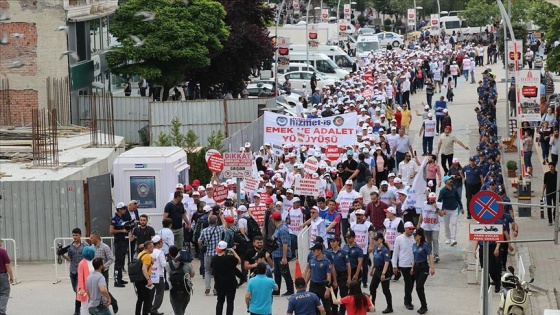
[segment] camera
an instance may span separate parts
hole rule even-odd
[[[127,221],[122,224],[122,226],[126,229],[124,230],[131,231],[135,226],[134,220],[129,220],[131,221]]]
[[[66,254],[67,253],[70,246],[70,245],[65,246],[64,247],[62,243],[58,243],[57,246],[56,252],[57,256],[62,256]]]
[[[229,199],[225,199],[224,206],[227,207],[233,207],[234,205],[233,200],[228,198]]]

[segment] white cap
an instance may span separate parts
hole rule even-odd
[[[444,108],[446,109],[443,109],[443,112],[446,113],[448,112],[448,109]]]
[[[346,179],[345,185],[353,185],[353,181],[349,179],[347,181]]]
[[[155,244],[161,241],[161,237],[160,235],[156,235],[152,237],[151,240],[154,244]]]
[[[280,201],[278,201],[274,204],[278,205],[282,205],[284,204]]]
[[[185,187],[180,183],[179,182],[176,186],[176,189],[182,189]]]
[[[356,210],[356,214],[359,215],[363,215],[365,214],[365,210],[361,209],[357,209],[359,210]]]
[[[401,189],[397,190],[398,195],[399,194],[402,194],[406,196],[408,196],[408,192],[404,189]]]
[[[250,142],[246,142],[245,144],[245,148],[250,148],[251,147],[251,143]]]
[[[292,200],[293,203],[300,202],[300,199],[298,197],[294,197]]]
[[[404,228],[407,229],[414,229],[415,227],[412,222],[408,221],[404,223]]]
[[[213,189],[214,188],[213,185],[209,183],[209,184],[206,185],[206,189]]]
[[[459,163],[459,159],[457,158],[453,158],[452,163]]]
[[[385,208],[385,212],[390,212],[394,214],[395,214],[397,213],[395,208],[391,206],[389,207],[386,209]]]
[[[287,195],[289,193],[293,194],[295,192],[291,189],[287,189],[286,191]]]
[[[402,183],[402,182],[401,178],[397,177],[396,177],[393,182],[396,183]]]
[[[241,212],[247,212],[247,207],[243,205],[240,205],[238,209],[240,213]]]
[[[205,205],[203,208],[204,212],[208,212],[212,210],[212,207],[209,205]]]
[[[427,116],[427,117],[431,117],[429,118],[433,117],[433,114],[432,113],[428,113]]]
[[[117,202],[116,209],[120,209],[125,208],[125,204],[123,202],[119,202],[118,204]]]
[[[395,177],[397,176],[393,173],[389,173],[388,176],[389,177]]]
[[[427,110],[431,109],[430,108],[429,105],[425,105],[424,109]]]
[[[226,249],[227,249],[227,242],[223,241],[220,241],[217,246],[215,250],[220,252]]]
[[[381,186],[385,185],[389,185],[389,183],[385,180],[383,180],[380,185]]]

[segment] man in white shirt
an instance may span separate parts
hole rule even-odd
[[[341,223],[342,230],[342,234],[346,235],[349,225],[348,220],[348,216],[350,208],[355,200],[359,197],[359,193],[353,189],[353,184],[352,180],[348,179],[345,183],[344,189],[340,191],[335,202],[339,203],[339,207],[342,219],[342,225]]]
[[[405,156],[403,161],[399,163],[398,170],[398,175],[401,179],[404,185],[406,186],[410,186],[419,169],[419,167],[416,162],[412,161],[411,160],[411,154],[407,152]]]
[[[392,260],[393,270],[393,274],[397,274],[399,270],[402,273],[405,284],[404,302],[405,306],[408,310],[413,310],[412,299],[413,280],[410,272],[414,261],[412,248],[415,241],[413,236],[414,226],[411,222],[408,221],[404,223],[405,232],[397,236],[394,244]]]
[[[371,202],[371,198],[370,196],[371,192],[378,192],[378,188],[374,185],[374,178],[372,177],[367,177],[366,180],[366,184],[360,188],[359,195],[363,196],[363,200],[365,204],[367,204]]]
[[[410,99],[409,101],[410,94],[411,84],[408,78],[404,76],[404,80],[401,84],[402,98],[402,103],[404,107],[405,103],[408,107],[408,111],[409,110],[411,109],[410,104]]]
[[[154,249],[151,254],[153,263],[151,270],[152,270],[151,279],[154,286],[155,292],[154,299],[151,310],[150,314],[162,314],[158,310],[161,305],[163,301],[165,284],[164,277],[164,271],[166,263],[165,255],[162,250],[163,242],[162,238],[158,235],[154,235],[151,240],[154,244]]]

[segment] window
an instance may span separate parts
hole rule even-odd
[[[334,58],[336,64],[340,67],[349,68],[347,67],[352,67],[353,63],[352,61],[348,59],[345,55],[335,55]]]
[[[335,73],[335,71],[333,67],[325,60],[316,60],[315,62],[315,66],[317,70],[323,73]]]
[[[95,19],[89,21],[90,31],[90,49],[91,53],[94,53],[101,50],[104,47],[103,42],[103,28],[101,24],[101,19]]]
[[[310,73],[305,72],[303,73],[302,74],[302,78],[305,80],[310,80],[312,76],[312,74]]]
[[[300,79],[301,76],[300,73],[292,73],[287,75],[286,74],[286,78],[291,79]]]
[[[386,33],[385,36],[387,39],[390,39],[394,37],[394,35],[390,33]]]

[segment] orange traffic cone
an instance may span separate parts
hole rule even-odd
[[[300,278],[298,277],[303,277],[301,267],[299,261],[299,259],[296,259],[295,266],[295,272],[294,281],[295,283],[295,279]]]

